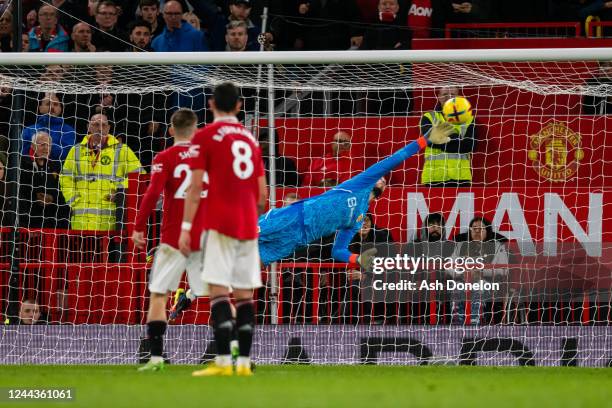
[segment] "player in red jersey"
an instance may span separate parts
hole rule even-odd
[[[215,119],[213,123],[198,131],[193,137],[191,167],[193,173],[192,182],[185,204],[179,248],[186,255],[191,248],[191,230],[203,231],[202,243],[203,263],[202,280],[208,284],[211,302],[211,318],[218,353],[214,364],[193,373],[194,376],[233,375],[230,351],[230,340],[233,327],[237,326],[239,350],[236,367],[236,375],[252,375],[250,359],[254,322],[253,290],[261,286],[261,276],[258,243],[258,215],[264,211],[267,197],[264,168],[260,149],[254,136],[238,122],[236,116],[242,107],[238,90],[232,83],[225,83],[216,87],[209,103]],[[209,174],[209,187],[207,199],[201,202],[202,176],[205,171]],[[236,317],[233,321],[229,295],[231,286],[236,302]],[[203,212],[197,225],[191,225],[198,206]]]
[[[163,336],[166,330],[167,322],[165,307],[168,293],[177,289],[182,274],[186,269],[191,291],[206,295],[205,288],[200,276],[201,270],[199,251],[199,245],[194,245],[194,251],[187,258],[178,249],[178,241],[183,214],[182,213],[187,190],[191,183],[192,173],[189,166],[190,158],[190,140],[196,129],[197,118],[194,112],[188,109],[180,109],[172,115],[170,133],[174,138],[174,145],[158,154],[153,161],[150,182],[137,214],[132,240],[137,248],[142,249],[146,247],[145,233],[147,226],[147,222],[163,190],[163,213],[161,231],[161,242],[155,253],[149,284],[151,296],[147,319],[148,336],[151,347],[151,360],[144,366],[139,368],[139,371],[160,371],[164,366],[162,355],[163,347]]]

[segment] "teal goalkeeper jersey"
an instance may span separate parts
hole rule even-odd
[[[421,148],[416,140],[387,158],[371,166],[363,172],[322,194],[295,203],[287,207],[273,209],[259,217],[259,245],[261,260],[266,265],[291,255],[295,251],[320,238],[337,232],[332,254],[335,260],[348,263],[351,253],[347,248],[353,237],[361,227],[364,217],[368,210],[370,194],[378,180],[403,162],[417,153]]]

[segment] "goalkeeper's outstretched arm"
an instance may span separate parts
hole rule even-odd
[[[398,166],[404,161],[411,157],[422,149],[426,147],[428,143],[439,144],[447,143],[450,139],[450,135],[454,133],[453,126],[446,122],[442,122],[433,126],[426,135],[421,136],[417,139],[383,160],[371,166],[361,173],[354,177],[340,184],[335,188],[354,191],[366,188],[373,188],[376,182],[382,177]]]
[[[429,143],[445,143],[450,140],[450,136],[454,131],[453,127],[445,122],[433,126],[425,136],[421,136],[401,149],[385,159],[375,164],[356,176],[337,186],[336,189],[342,189],[352,191],[356,191],[364,189],[372,189],[378,180],[385,175],[398,166],[404,161],[417,153]],[[348,262],[354,265],[358,263],[359,256],[350,252],[348,248],[352,238],[361,227],[361,223],[357,223],[351,228],[340,230],[337,234],[332,251],[333,258],[342,262]]]
[[[332,248],[332,257],[336,260],[341,262],[345,262],[355,264],[357,261],[357,254],[354,254],[349,251],[348,248],[353,237],[358,232],[361,227],[361,223],[356,223],[354,227],[349,229],[345,229],[338,231],[337,235]]]
[[[367,270],[371,265],[373,258],[377,252],[377,248],[371,248],[360,254],[351,253],[348,249],[348,247],[353,237],[360,229],[363,223],[356,223],[354,228],[350,229],[345,229],[338,232],[332,250],[332,254],[333,258],[339,261],[348,263],[352,267],[361,267]]]

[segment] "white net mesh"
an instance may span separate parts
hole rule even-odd
[[[585,79],[599,75],[598,61],[546,61],[539,62],[442,63],[386,64],[275,65],[274,70],[274,83],[268,83],[268,68],[257,65],[117,65],[79,66],[75,65],[21,66],[3,66],[0,75],[0,85],[8,87],[34,89],[51,92],[80,93],[102,92],[117,93],[137,93],[167,91],[187,91],[197,88],[213,87],[221,82],[230,81],[241,87],[251,88],[272,86],[273,88],[292,91],[371,90],[421,89],[453,85],[458,86],[508,86],[540,94],[590,94],[605,95],[609,87],[604,83],[585,83]]]
[[[357,253],[371,245],[417,256],[438,252],[453,258],[469,255],[452,242],[473,239],[469,223],[480,214],[493,223],[494,246],[474,253],[485,254],[485,272],[461,275],[427,266],[407,278],[417,283],[417,289],[372,292],[374,276],[333,260],[331,250],[334,237],[322,237],[264,273],[266,284],[256,295],[258,329],[253,354],[258,361],[268,363],[287,361],[349,363],[359,362],[572,365],[607,365],[612,347],[610,294],[611,284],[608,219],[612,217],[607,117],[612,91],[608,62],[586,61],[524,62],[275,65],[271,84],[267,65],[97,65],[0,66],[0,133],[13,140],[5,172],[0,286],[3,314],[25,324],[3,327],[1,362],[73,363],[86,362],[127,363],[146,356],[147,344],[142,339],[148,301],[147,284],[150,256],[158,243],[160,210],[150,219],[147,252],[135,250],[128,239],[149,175],[133,170],[142,167],[148,174],[153,157],[172,143],[167,131],[170,114],[181,106],[194,109],[202,125],[213,118],[205,105],[214,85],[230,80],[240,86],[246,103],[241,118],[250,128],[267,128],[268,90],[274,88],[276,158],[266,157],[276,168],[276,207],[285,205],[291,197],[305,198],[322,193],[326,188],[354,176],[417,138],[422,115],[438,108],[440,89],[453,88],[472,103],[475,117],[475,142],[465,150],[446,152],[469,157],[469,178],[437,188],[425,184],[426,152],[410,158],[387,175],[388,189],[370,208],[370,222],[356,234],[348,248]],[[108,217],[106,228],[85,231],[74,222],[76,208],[60,178],[67,153],[87,134],[90,116],[102,112],[109,116],[112,134],[132,150],[138,162],[107,185],[92,187],[86,194],[120,193],[98,208]],[[177,318],[167,334],[166,353],[173,362],[196,363],[212,352],[208,300],[202,297]],[[425,216],[438,212],[445,218],[444,243],[426,244]],[[50,133],[52,144],[49,163],[37,162],[38,132]],[[500,283],[500,289],[449,290],[447,281]],[[420,288],[422,282],[443,284],[443,288]],[[47,325],[26,327],[32,317]],[[405,278],[387,273],[385,283]]]

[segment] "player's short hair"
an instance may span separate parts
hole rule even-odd
[[[148,29],[151,34],[152,32],[152,28],[150,23],[141,19],[136,19],[138,20],[133,21],[128,24],[128,28],[127,32],[131,35],[134,29],[138,27],[144,27]]]
[[[141,8],[145,6],[156,6],[158,9],[160,6],[160,1],[158,0],[140,0],[139,5],[140,9]]]
[[[240,99],[240,94],[238,89],[233,83],[229,82],[225,82],[215,87],[213,94],[213,99],[215,103],[217,109],[222,112],[230,112],[234,110],[236,106]]]
[[[180,132],[181,131],[189,128],[196,125],[197,121],[197,117],[195,113],[190,109],[182,108],[173,113],[171,117],[171,124],[174,129]]]

